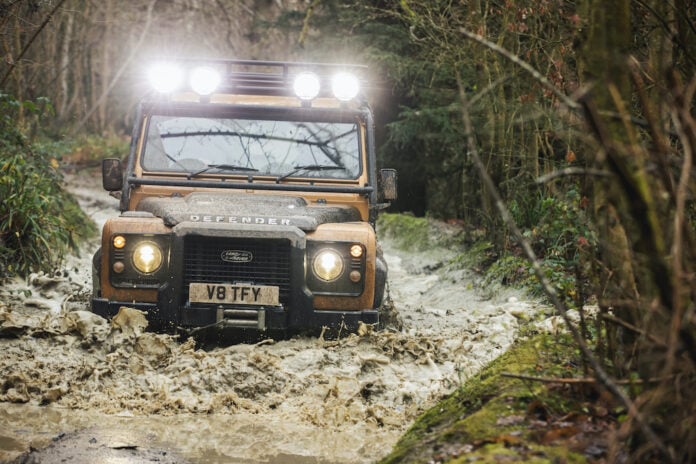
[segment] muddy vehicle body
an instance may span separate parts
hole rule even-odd
[[[92,310],[105,317],[113,317],[123,305],[144,311],[153,327],[162,330],[220,328],[246,332],[292,332],[316,329],[356,330],[360,323],[377,324],[388,271],[376,239],[374,225],[378,211],[396,197],[396,172],[376,169],[373,117],[368,104],[356,89],[361,80],[348,72],[364,71],[362,67],[297,63],[226,60],[201,62],[188,60],[158,67],[151,72],[152,81],[161,80],[160,91],[140,102],[127,163],[114,159],[103,160],[103,187],[120,197],[121,214],[104,225],[100,249],[94,256]]]

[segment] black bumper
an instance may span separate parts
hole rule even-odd
[[[261,331],[283,331],[294,332],[318,330],[325,328],[338,330],[355,331],[361,323],[368,324],[376,324],[378,320],[378,311],[373,309],[358,311],[336,311],[320,310],[302,311],[304,318],[300,319],[289,317],[288,311],[282,308],[270,307],[255,309],[207,306],[199,307],[185,307],[178,311],[161,311],[156,303],[122,302],[109,300],[102,298],[94,298],[92,302],[92,311],[97,314],[108,319],[114,317],[122,306],[136,309],[145,312],[148,321],[155,330],[172,331],[178,329],[191,329],[218,326],[222,328],[237,329],[255,329]],[[262,316],[247,321],[257,320],[257,325],[242,323],[243,319],[233,319],[225,317],[226,313],[234,313],[235,311],[253,313],[263,312]],[[166,315],[179,312],[180,317],[171,318]],[[259,325],[258,320],[264,321]]]

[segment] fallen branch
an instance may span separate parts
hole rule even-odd
[[[591,175],[601,177],[610,177],[611,173],[607,171],[597,169],[585,168],[570,167],[565,169],[557,170],[552,172],[538,177],[535,181],[535,183],[540,184],[545,183],[556,178],[565,176],[578,175]]]
[[[532,376],[520,374],[508,373],[501,373],[500,376],[543,383],[578,384],[598,384],[598,380],[595,378],[553,378]],[[645,379],[635,379],[613,380],[618,385],[632,385],[657,384],[667,380],[671,380],[675,376],[670,376],[668,377],[656,377]]]

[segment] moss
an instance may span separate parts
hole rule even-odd
[[[386,213],[379,216],[378,225],[379,232],[393,239],[396,246],[401,249],[405,250],[426,249],[430,243],[429,236],[429,221],[425,218],[421,218],[406,214],[390,214]]]
[[[547,335],[540,335],[518,343],[509,351],[490,364],[477,376],[468,380],[464,385],[421,416],[398,442],[390,455],[383,459],[381,463],[442,462],[469,462],[470,458],[478,462],[504,462],[508,459],[517,462],[586,462],[584,457],[564,447],[546,442],[562,434],[551,425],[549,430],[536,428],[530,425],[537,414],[566,415],[567,411],[579,408],[577,404],[559,397],[544,384],[503,376],[502,373],[529,374],[558,359],[545,358],[552,353],[558,358],[558,351],[569,350],[570,344],[558,343],[559,340]],[[570,349],[566,355],[573,358],[574,354]]]

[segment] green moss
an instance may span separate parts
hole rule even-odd
[[[517,462],[585,462],[584,457],[569,451],[562,446],[552,446],[538,441],[527,420],[537,407],[554,414],[560,414],[577,404],[571,404],[549,392],[545,384],[526,381],[501,375],[502,373],[523,374],[533,372],[556,360],[545,357],[553,352],[557,357],[560,350],[570,357],[574,356],[569,344],[561,343],[556,339],[547,335],[540,335],[519,343],[484,369],[479,375],[470,379],[456,391],[422,415],[399,441],[390,455],[382,460],[382,464],[395,463],[428,462],[438,455],[438,461],[455,463],[466,462],[475,457],[476,462],[499,462],[509,458]]]
[[[401,249],[405,250],[426,249],[430,243],[429,234],[429,221],[425,218],[421,218],[406,214],[385,214],[380,215],[377,225],[380,233],[392,238],[396,246]]]

